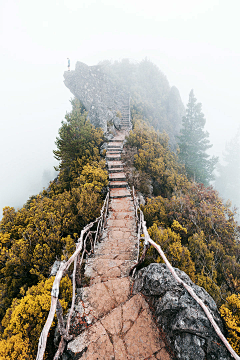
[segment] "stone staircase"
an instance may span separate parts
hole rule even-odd
[[[77,328],[81,322],[79,335],[72,341],[68,343],[66,359],[111,360],[168,360],[172,359],[167,350],[160,332],[153,318],[147,302],[141,294],[132,295],[131,291],[134,280],[128,275],[130,269],[137,260],[138,244],[137,238],[135,216],[133,203],[125,176],[121,159],[125,131],[121,130],[109,143],[106,158],[109,173],[110,201],[107,225],[100,242],[96,246],[94,256],[88,258],[85,267],[85,278],[89,279],[89,286],[82,288],[78,294],[74,317],[79,319],[78,323],[73,324]]]
[[[126,182],[126,178],[123,169],[123,165],[121,159],[121,155],[123,147],[123,142],[125,138],[125,131],[123,130],[116,135],[113,139],[109,141],[108,147],[106,155],[106,159],[108,167],[109,177],[110,198],[122,198],[131,197],[131,194],[128,188],[128,183]]]
[[[130,118],[129,113],[130,111],[129,104],[125,105],[123,105],[121,111],[122,116],[121,121],[121,129],[126,130],[130,128]]]

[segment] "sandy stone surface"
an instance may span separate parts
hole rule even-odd
[[[111,188],[110,191],[110,198],[118,198],[131,197],[131,194],[129,190],[125,188]]]
[[[124,180],[126,179],[125,174],[126,173],[120,172],[116,173],[110,173],[109,175],[109,179],[113,181],[117,179],[120,180]]]
[[[89,327],[68,344],[68,353],[79,359],[98,360],[142,360],[146,359],[170,360],[171,358],[166,349],[164,342],[161,338],[160,333],[154,321],[147,302],[141,294],[131,295],[132,279],[128,276],[130,268],[136,263],[138,249],[134,208],[129,189],[115,188],[110,190],[110,196],[109,213],[106,227],[100,243],[96,246],[94,255],[88,259],[85,269],[85,276],[89,278],[89,286],[81,289],[79,302],[77,306],[81,309],[81,317],[86,319]],[[121,145],[125,135],[120,133],[109,143],[109,147]],[[121,161],[109,161],[110,166],[119,166],[119,177],[124,177]]]

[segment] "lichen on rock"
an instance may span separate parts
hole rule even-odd
[[[177,359],[186,360],[214,360],[212,359],[224,360],[233,359],[219,338],[201,307],[179,283],[175,280],[165,264],[150,264],[149,266],[139,271],[134,284],[134,293],[142,292],[145,295],[153,307],[158,325],[164,332],[175,353]],[[210,295],[202,288],[194,284],[184,272],[176,268],[175,270],[178,276],[186,283],[191,286],[198,296],[209,309],[214,319],[225,336],[225,331],[223,323],[214,301]]]

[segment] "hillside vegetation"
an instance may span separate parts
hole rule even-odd
[[[184,109],[177,89],[169,86],[167,79],[156,66],[147,60],[134,64],[127,60],[113,63],[107,62],[100,63],[132,97],[131,109],[133,128],[126,140],[123,157],[126,175],[130,186],[134,186],[141,197],[141,205],[151,238],[162,247],[171,264],[186,272],[195,283],[205,288],[215,300],[228,329],[228,339],[235,350],[240,354],[240,249],[239,240],[240,230],[235,219],[235,213],[222,200],[219,195],[211,186],[207,186],[216,162],[215,158],[209,159],[205,152],[209,145],[205,132],[200,129],[200,155],[194,143],[199,163],[203,168],[192,171],[190,162],[186,162],[186,157],[178,157],[177,145]],[[72,111],[66,115],[58,134],[54,156],[59,161],[57,178],[39,194],[30,198],[22,209],[16,210],[11,207],[6,207],[0,225],[0,315],[1,325],[0,348],[0,360],[32,360],[36,358],[38,340],[50,308],[51,288],[53,281],[50,271],[54,261],[68,259],[75,250],[75,244],[83,227],[98,216],[107,191],[108,179],[104,157],[100,155],[101,146],[106,141],[102,130],[93,126],[87,119],[87,114],[80,102],[75,99],[72,103]],[[60,300],[65,313],[71,300],[71,270],[61,281]],[[143,267],[152,262],[162,262],[157,252],[151,247],[146,256]],[[56,318],[49,336],[46,359],[52,359],[54,352],[53,336]],[[204,123],[200,108],[197,104],[202,123]],[[188,111],[184,119],[188,126]]]
[[[130,185],[134,185],[136,190],[140,191],[145,199],[145,204],[141,205],[147,223],[149,234],[154,241],[161,246],[172,265],[186,272],[196,284],[206,289],[216,302],[229,330],[229,341],[235,350],[240,354],[240,340],[239,336],[240,324],[240,266],[239,262],[240,250],[239,238],[240,229],[235,219],[235,214],[228,205],[224,204],[218,193],[211,186],[207,187],[202,184],[188,180],[183,166],[179,163],[177,155],[170,150],[167,134],[161,134],[145,123],[140,114],[135,112],[133,119],[134,128],[127,139],[124,158],[127,176]],[[163,262],[155,248],[149,248],[143,266],[147,265],[152,262]]]
[[[4,208],[3,218],[0,224],[0,316],[1,320],[0,359],[9,359],[13,360],[26,359],[31,360],[36,358],[38,340],[50,308],[51,292],[53,278],[49,278],[50,270],[55,260],[67,260],[75,250],[75,243],[83,227],[98,215],[105,195],[108,178],[104,160],[100,155],[100,148],[105,139],[101,129],[95,129],[87,119],[87,115],[78,100],[74,100],[72,112],[66,115],[65,121],[63,121],[56,141],[57,149],[54,153],[59,162],[59,176],[40,194],[29,199],[23,208],[17,211],[13,208],[9,207]],[[71,299],[71,281],[67,273],[61,283],[60,300],[65,313]],[[53,358],[54,351],[53,336],[54,324],[53,324],[47,351],[49,359]]]

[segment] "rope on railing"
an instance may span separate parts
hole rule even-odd
[[[36,360],[43,360],[44,355],[46,347],[48,334],[56,311],[58,319],[59,326],[61,329],[61,339],[58,350],[54,357],[54,360],[59,359],[65,347],[66,341],[69,341],[72,337],[69,333],[71,319],[74,307],[75,301],[76,273],[77,264],[79,255],[82,250],[82,254],[80,262],[80,267],[84,258],[84,254],[87,252],[86,247],[87,239],[92,236],[90,230],[97,222],[97,228],[94,241],[91,242],[91,251],[93,254],[96,243],[99,239],[104,228],[106,223],[106,219],[108,211],[109,197],[109,191],[103,205],[100,216],[96,220],[85,226],[81,232],[80,236],[76,245],[76,249],[73,255],[65,262],[61,262],[60,266],[57,273],[52,287],[51,296],[51,305],[47,320],[45,324],[39,339],[38,350]],[[74,261],[74,267],[72,279],[73,287],[72,298],[72,302],[70,310],[67,321],[66,329],[62,328],[61,324],[63,324],[62,318],[61,305],[58,299],[60,282],[64,274],[68,269]]]
[[[240,358],[233,349],[227,340],[224,336],[221,331],[210,312],[208,308],[203,302],[196,294],[193,289],[182,280],[176,273],[174,269],[169,262],[160,246],[155,243],[149,236],[146,224],[143,213],[139,207],[137,199],[135,193],[133,186],[133,198],[135,209],[136,218],[138,225],[138,233],[141,233],[141,229],[145,238],[144,245],[144,249],[143,254],[138,263],[133,266],[130,271],[133,275],[140,263],[142,263],[145,257],[147,251],[151,244],[157,250],[176,281],[184,287],[188,292],[202,308],[213,327],[215,331],[226,347],[235,360],[240,360]],[[139,217],[138,215],[139,212]]]

